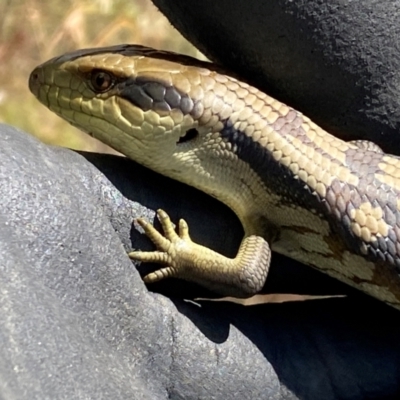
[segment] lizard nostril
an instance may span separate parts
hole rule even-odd
[[[39,71],[40,70],[36,69],[30,74],[29,81],[29,88],[32,93],[37,97],[39,92],[40,86],[40,80]]]

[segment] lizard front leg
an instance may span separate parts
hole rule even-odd
[[[158,210],[157,215],[162,227],[165,236],[162,235],[149,223],[140,217],[137,221],[147,235],[157,247],[157,251],[151,252],[136,251],[129,253],[129,257],[138,261],[159,263],[167,266],[145,276],[144,281],[149,284],[169,277],[178,278],[194,282],[222,295],[238,297],[249,297],[260,291],[264,285],[270,264],[271,252],[269,245],[262,237],[253,235],[245,237],[240,246],[237,256],[233,260],[203,246],[196,244],[190,239],[188,225],[182,218],[179,222],[179,229],[177,234],[167,213],[162,210]]]

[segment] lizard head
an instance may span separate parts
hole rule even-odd
[[[33,94],[47,107],[73,125],[136,161],[166,175],[177,178],[190,164],[200,167],[203,162],[202,155],[209,157],[214,153],[218,156],[228,144],[217,134],[223,127],[223,120],[213,111],[222,111],[224,105],[217,92],[226,90],[220,82],[222,76],[209,69],[212,64],[171,53],[167,53],[140,46],[130,45],[122,45],[105,48],[79,50],[50,60],[36,68],[30,75],[29,86]]]

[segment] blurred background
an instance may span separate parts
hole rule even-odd
[[[204,59],[202,55],[172,27],[168,21],[149,0],[0,0],[0,122],[7,123],[20,128],[37,137],[44,142],[82,150],[105,152],[108,148],[71,126],[49,111],[35,99],[28,89],[28,77],[34,67],[55,56],[78,48],[106,46],[123,43],[134,43],[185,54]]]

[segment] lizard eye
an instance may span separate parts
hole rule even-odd
[[[109,73],[105,71],[99,70],[93,70],[90,74],[90,81],[92,88],[95,92],[102,93],[107,91],[112,88],[113,84],[114,86],[114,81],[113,76]]]

